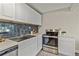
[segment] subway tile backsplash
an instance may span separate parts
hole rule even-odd
[[[13,37],[27,34],[30,34],[32,30],[36,30],[34,31],[38,32],[38,26],[36,25],[23,24],[8,23],[0,22],[0,35],[2,36],[9,37]]]

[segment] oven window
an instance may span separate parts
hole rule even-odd
[[[58,39],[56,38],[43,38],[43,43],[44,45],[53,46],[57,47],[58,45]]]

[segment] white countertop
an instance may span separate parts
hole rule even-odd
[[[4,42],[0,42],[0,51],[4,50],[11,47],[19,44],[19,42],[13,41],[9,39],[5,39],[5,41]],[[32,35],[36,36],[36,34],[26,34],[28,35]],[[19,37],[21,36],[16,36]],[[14,37],[13,36],[13,38],[14,38]],[[15,38],[16,38],[16,37],[15,36]]]
[[[64,35],[59,35],[58,38],[62,37],[65,38],[69,38],[78,39],[74,36]]]
[[[17,45],[18,43],[14,41],[7,39],[5,39],[5,42],[0,42],[0,51],[4,50],[13,46]]]

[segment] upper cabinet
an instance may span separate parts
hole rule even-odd
[[[21,3],[14,4],[17,5],[15,7],[15,11],[16,9],[15,14],[16,16],[15,17],[16,19],[20,19],[25,22],[27,22],[29,20],[27,19],[30,15],[27,9],[25,4]]]
[[[2,4],[0,4],[0,17],[2,13]]]
[[[15,3],[15,7],[16,15],[15,13],[16,17],[14,18],[19,19],[23,20],[23,21],[28,23],[31,24],[41,25],[41,15],[34,10],[26,4],[21,3],[17,3],[16,5]]]
[[[3,16],[10,17],[11,18],[15,18],[15,3],[3,3],[2,5],[2,9],[3,11],[2,12]]]
[[[30,24],[41,25],[41,15],[38,13],[33,9],[26,4],[22,3],[4,3],[0,4],[0,19],[4,19],[7,20],[5,19],[12,21],[17,21],[18,22],[19,21],[23,23],[23,22],[26,23]]]

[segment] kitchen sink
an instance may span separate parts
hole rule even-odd
[[[28,39],[33,38],[31,37],[36,37],[33,35],[24,35],[26,36],[22,36],[11,38],[11,40],[18,42]]]

